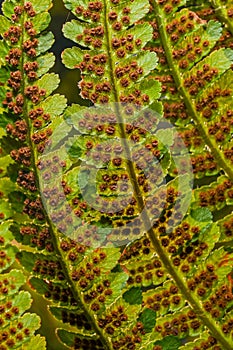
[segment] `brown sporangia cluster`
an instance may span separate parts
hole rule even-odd
[[[211,121],[207,124],[208,126],[208,131],[210,136],[213,137],[218,144],[222,144],[226,142],[228,140],[233,128],[233,110],[228,109],[224,114],[220,116],[219,120],[215,121]],[[231,152],[231,148],[229,148],[225,147],[224,152],[224,156],[232,162]],[[222,96],[224,97],[223,93]]]
[[[114,194],[115,193],[124,192],[126,193],[129,188],[129,177],[127,173],[117,172],[115,173],[108,175],[107,171],[106,173],[102,175],[102,178],[98,184],[99,192],[103,193],[109,190],[110,191]],[[114,210],[115,208],[115,202],[114,205]]]
[[[76,336],[74,340],[73,347],[76,350],[83,350],[81,349],[89,350],[94,350],[92,349],[100,350],[104,350],[103,346],[100,340],[90,339],[83,338]]]
[[[26,141],[28,129],[27,127],[27,123],[23,120],[18,120],[13,124],[9,124],[6,126],[6,130],[8,134],[22,142]]]
[[[178,226],[174,229],[168,234],[166,234],[167,226],[170,224],[169,221],[170,214],[168,209],[167,217],[161,216],[154,227],[160,235],[160,240],[163,247],[168,253],[171,259],[174,266],[184,273],[188,273],[190,271],[191,265],[195,263],[203,254],[208,247],[207,243],[197,239],[193,241],[191,241],[196,235],[200,233],[200,228],[194,225],[190,225],[188,222],[184,221]]]
[[[119,97],[120,101],[124,104],[126,103],[133,104],[137,106],[141,106],[145,105],[149,103],[149,96],[145,93],[138,87],[135,90],[134,86],[143,75],[144,71],[143,68],[138,65],[137,61],[133,59],[125,65],[119,63],[117,67],[114,72],[117,83],[121,89],[121,90],[125,89],[123,94],[122,92]],[[133,35],[128,34],[126,39],[130,44],[126,45],[126,52],[121,48],[122,44],[120,39],[112,39],[112,45],[116,52],[117,57],[121,58],[125,56],[127,52],[127,47],[128,49],[132,47],[132,52],[134,49],[133,43],[139,39],[134,39]]]
[[[18,185],[19,185],[28,190],[32,192],[36,192],[37,191],[35,175],[34,172],[30,171],[29,172],[24,170],[19,170],[18,175],[18,177],[16,181]]]
[[[57,303],[59,303],[60,302],[69,304],[69,306],[76,307],[77,305],[77,301],[76,301],[70,288],[69,287],[65,287],[57,283],[53,283],[52,281],[48,281],[47,279],[45,280],[44,281],[44,288],[47,290],[44,292],[44,296],[48,299],[50,299]]]
[[[233,16],[233,7],[231,2],[227,0],[220,0],[220,2],[224,5],[224,9],[227,13],[228,17],[231,19]]]
[[[28,340],[31,335],[29,328],[20,321],[18,322],[14,322],[14,325],[4,330],[4,323],[5,323],[4,319],[8,322],[12,319],[18,316],[19,312],[19,311],[18,307],[14,306],[13,306],[11,301],[9,301],[4,305],[0,305],[0,322],[1,328],[3,325],[3,329],[0,332],[0,350],[7,350],[16,346],[18,346],[17,347],[21,345],[23,341]]]
[[[224,142],[226,138],[231,132],[231,131],[233,124],[233,120],[232,115],[233,117],[233,112],[232,110],[228,110],[226,114],[226,116],[223,116],[221,117],[219,122],[216,122],[209,124],[209,128],[208,130],[210,135],[214,135],[216,141],[219,142]],[[227,155],[227,153],[224,154]]]
[[[179,68],[183,70],[188,68],[202,53],[208,49],[209,43],[207,40],[202,40],[202,38],[198,36],[192,38],[192,42],[187,43],[187,47],[182,47],[178,44],[176,48],[176,43],[183,37],[193,31],[196,25],[201,24],[201,19],[196,16],[193,12],[189,11],[187,14],[179,16],[175,18],[170,20],[166,26],[166,32],[170,40],[173,47],[172,55]],[[151,23],[154,30],[153,34],[153,38],[156,44],[148,48],[153,51],[155,51],[158,55],[160,64],[166,66],[167,62],[164,49],[158,40],[160,36],[158,25],[154,19],[151,22]],[[174,10],[173,6],[168,4],[165,5],[165,0],[162,5],[167,15]],[[179,1],[174,0],[177,4],[178,6]]]
[[[39,197],[35,199],[28,199],[30,198],[25,199],[24,204],[23,212],[29,216],[29,217],[34,218],[40,221],[42,221],[45,219],[44,215],[43,206],[40,198]]]
[[[11,156],[13,160],[14,160],[20,164],[25,165],[23,166],[29,167],[31,164],[31,149],[27,146],[23,147],[22,147],[17,150],[12,150],[10,153]]]
[[[200,298],[205,298],[206,293],[211,289],[218,279],[218,275],[215,272],[215,266],[212,264],[208,263],[207,266],[206,270],[197,273],[196,275],[189,279],[187,284],[190,291],[195,291],[199,297]]]
[[[6,267],[12,262],[12,258],[8,256],[6,251],[0,249],[0,264],[0,268],[3,269],[5,267]],[[0,241],[2,241],[3,243],[0,244],[0,247],[1,249],[1,246],[4,242],[4,239],[1,235],[0,237]],[[2,220],[4,218],[3,216]]]
[[[95,313],[99,311],[108,297],[112,295],[113,291],[111,288],[111,284],[110,280],[106,279],[96,285],[94,289],[88,291],[83,293],[83,299],[85,304],[88,304],[88,307]],[[80,287],[82,288],[81,284]]]
[[[31,3],[27,2],[22,6],[15,6],[12,18],[13,23],[3,36],[9,47],[9,51],[5,58],[7,63],[11,68],[10,76],[7,82],[8,86],[5,98],[2,105],[7,109],[7,113],[11,116],[14,122],[8,123],[6,130],[9,136],[21,142],[21,146],[17,149],[11,150],[10,155],[20,166],[18,171],[17,184],[30,193],[29,198],[25,198],[23,212],[31,217],[40,221],[44,220],[44,215],[41,201],[39,197],[31,197],[31,194],[36,194],[37,190],[37,185],[34,172],[30,169],[31,163],[32,150],[27,144],[29,140],[29,130],[32,126],[36,131],[44,126],[50,121],[50,116],[44,112],[42,108],[35,107],[42,99],[46,95],[46,91],[38,87],[34,82],[37,78],[37,71],[39,67],[36,58],[38,44],[37,33],[34,27],[32,19],[36,14]],[[27,235],[31,236],[31,243],[36,245],[40,249],[45,249],[48,251],[53,251],[53,247],[50,235],[46,230],[39,230],[33,227],[23,227],[21,231],[21,235]],[[40,131],[32,135],[32,140],[37,146],[39,152],[43,151],[48,138],[51,134],[49,127],[46,132]],[[29,123],[26,120],[28,117]]]
[[[222,350],[222,347],[219,346],[216,339],[214,337],[210,336],[209,336],[207,340],[205,340],[201,341],[200,346],[195,345],[193,348],[193,350],[212,349],[210,350]]]
[[[222,285],[216,292],[211,294],[211,296],[206,300],[204,297],[203,306],[204,308],[213,318],[218,319],[224,314],[226,309],[231,305],[233,298],[231,287],[228,285]],[[214,282],[215,274],[210,275],[210,272],[208,276],[204,270],[199,277],[198,281],[194,283],[196,283],[196,287],[198,287],[198,282],[200,283],[201,278],[203,284],[212,285]],[[233,331],[233,326],[232,319],[229,319],[228,321],[222,324],[222,329],[223,333],[228,334]],[[198,288],[197,293],[201,293],[201,298],[205,294],[203,290],[205,288]],[[208,265],[207,268],[208,270]]]
[[[95,2],[89,2],[89,3],[86,9],[82,6],[77,6],[75,10],[76,15],[80,18],[84,19],[85,20],[91,20],[95,23],[100,21],[100,19],[101,13],[103,9],[103,4],[101,1],[97,1]]]
[[[171,122],[175,122],[180,119],[181,120],[186,121],[188,118],[188,114],[184,102],[171,102],[167,101],[166,103],[165,101],[163,105],[164,109],[164,118],[171,120]],[[163,83],[167,83],[167,79],[165,81],[165,76],[162,77],[157,79],[159,80]],[[168,88],[167,84],[166,85],[162,85],[162,91],[165,92],[166,92]],[[175,85],[171,84],[172,87]]]
[[[221,233],[222,233],[227,237],[232,237],[233,235],[233,218],[231,217],[224,220],[225,221],[220,224],[221,229]]]
[[[86,200],[85,202],[82,198],[76,197],[75,196],[72,200],[72,203],[75,215],[78,217],[82,217],[82,216],[84,213],[85,212],[89,209]]]
[[[129,269],[128,271],[129,275],[129,277],[127,281],[128,285],[136,285],[136,286],[140,285],[146,286],[152,284],[154,280],[155,281],[159,284],[159,283],[163,282],[166,276],[166,272],[165,271],[162,263],[159,259],[158,257],[153,257],[150,262],[146,261],[145,261],[137,267]]]
[[[155,331],[161,334],[162,337],[165,337],[169,335],[178,336],[183,337],[188,334],[190,329],[197,331],[202,325],[194,311],[190,309],[189,311],[178,312],[176,316],[174,318],[171,316],[167,318],[168,320],[164,322],[162,318],[155,327]]]
[[[78,125],[80,129],[83,134],[89,134],[92,132],[96,132],[97,134],[106,133],[108,137],[113,136],[115,136],[117,126],[116,125],[117,120],[115,114],[111,111],[107,112],[103,114],[101,113],[97,110],[97,113],[93,112],[85,112],[83,118],[79,117]],[[93,148],[94,144],[93,140],[88,140],[86,144],[87,149],[89,150]],[[108,153],[110,152],[108,148],[104,149],[99,146],[99,151],[104,150]],[[111,145],[105,145],[105,147],[111,147]],[[122,148],[121,152],[119,149],[118,153],[120,153],[124,150]]]
[[[142,220],[136,216],[138,213],[138,208],[136,205],[136,201],[135,199],[134,207],[131,206],[126,204],[125,209],[119,212],[120,215],[123,211],[123,215],[127,215],[127,219],[124,219],[117,217],[112,221],[113,229],[107,238],[111,241],[121,241],[126,243],[135,239],[136,239],[141,236],[142,232],[143,226]],[[117,212],[116,215],[118,214]]]
[[[113,341],[113,349],[116,350],[120,350],[129,349],[133,350],[136,349],[137,345],[141,343],[142,343],[142,336],[146,333],[144,329],[144,326],[142,322],[137,322],[133,328],[128,332],[128,334],[120,338],[119,340]]]
[[[94,24],[100,21],[103,10],[104,4],[100,1],[93,1],[88,4],[87,9],[82,6],[77,6],[75,10],[76,15],[80,18],[86,20],[91,20]],[[122,29],[122,27],[126,27],[131,24],[130,23],[130,14],[131,10],[130,7],[125,6],[124,8],[118,10],[118,14],[116,11],[111,11],[108,15],[108,19],[111,24],[112,24],[112,28],[116,31],[118,31]],[[121,0],[111,0],[112,5],[117,5],[120,1]],[[89,43],[88,40],[87,43]]]
[[[72,272],[71,276],[72,280],[78,282],[79,287],[84,290],[88,288],[92,283],[92,282],[95,278],[99,277],[101,273],[101,268],[97,266],[106,259],[107,256],[105,252],[100,250],[97,250],[91,260],[86,262],[86,263],[83,262],[81,267],[77,268],[75,268]],[[73,262],[78,259],[78,254],[77,252],[71,251],[68,255],[69,260]],[[87,296],[86,299],[87,301]]]
[[[196,108],[197,112],[201,113],[204,119],[209,120],[213,117],[218,107],[218,99],[220,99],[226,97],[231,96],[231,89],[226,89],[222,90],[218,87],[213,89],[209,90],[205,97],[199,98],[196,102]]]
[[[38,227],[34,226],[22,226],[20,229],[20,233],[22,237],[23,241],[29,239],[31,244],[36,246],[39,250],[44,249],[49,252],[53,252],[54,250],[51,235],[48,228],[46,227],[39,229]]]
[[[18,67],[20,62],[20,59],[22,55],[22,50],[18,48],[14,48],[10,49],[10,50],[8,54],[5,58],[7,63],[12,66],[14,67]]]
[[[16,6],[14,9],[14,14],[12,18],[14,24],[3,35],[10,47],[9,53],[5,56],[6,61],[11,67],[12,71],[8,80],[8,85],[11,91],[7,91],[3,106],[7,108],[13,115],[22,116],[22,114],[28,113],[29,118],[33,120],[32,126],[37,129],[43,126],[49,121],[50,117],[47,113],[40,113],[41,108],[34,109],[33,106],[39,103],[43,99],[46,94],[45,90],[39,88],[36,84],[32,86],[32,82],[37,79],[37,71],[39,67],[36,58],[38,44],[37,33],[34,28],[32,19],[36,14],[31,3],[27,2],[22,6]],[[17,120],[14,125],[9,124],[7,130],[11,136],[17,138],[21,141],[26,141],[28,132],[26,124],[23,129],[22,120]],[[33,135],[36,144],[38,144],[37,149],[39,152],[43,152],[47,139],[51,134],[51,130],[47,129],[46,135]],[[24,16],[24,31],[17,23],[21,20],[21,16]],[[26,76],[27,77],[25,87],[22,81]],[[20,66],[23,61],[23,67]],[[26,164],[23,163],[23,165],[30,166]],[[20,156],[18,161],[21,161]]]
[[[4,278],[4,279],[0,281],[0,293],[1,297],[2,297],[6,298],[9,292],[11,293],[13,290],[17,288],[15,284],[14,285],[15,279],[11,277],[10,279]]]
[[[124,306],[118,306],[118,307],[110,312],[104,317],[99,317],[98,320],[98,326],[103,329],[107,334],[114,335],[115,330],[119,329],[122,325],[122,322],[124,327],[124,322],[127,322],[128,318],[128,316],[124,309]]]
[[[121,88],[132,88],[135,83],[139,80],[143,73],[143,69],[137,65],[136,61],[132,59],[127,65],[120,65],[120,60],[130,55],[142,47],[142,43],[141,39],[131,34],[123,34],[122,29],[130,25],[130,5],[116,11],[113,10],[108,13],[108,23],[112,26],[114,35],[111,40],[111,48],[118,62],[118,66],[115,70],[115,79]],[[86,99],[90,99],[94,103],[99,103],[103,104],[108,102],[111,94],[115,93],[112,89],[111,83],[107,78],[103,83],[99,83],[99,79],[104,77],[106,65],[109,63],[107,55],[102,53],[93,56],[88,53],[84,53],[82,61],[76,67],[80,69],[83,74],[82,80],[79,84],[81,91],[81,96]],[[105,30],[103,26],[97,23],[100,19],[103,9],[103,5],[101,1],[90,2],[87,9],[80,5],[76,9],[77,16],[82,19],[92,19],[93,22],[90,27],[83,30],[82,34],[77,34],[77,40],[87,46],[90,46],[96,49],[102,49]],[[129,102],[138,105],[146,105],[149,101],[149,96],[138,89],[123,94],[121,94],[119,98],[121,102]],[[118,1],[114,0],[114,5],[118,5]]]
[[[48,159],[39,160],[37,163],[37,166],[40,171],[41,176],[43,180],[43,196],[52,210],[50,217],[53,223],[55,223],[57,227],[60,231],[64,233],[69,225],[73,225],[73,220],[70,214],[71,212],[71,208],[68,204],[66,200],[65,195],[71,194],[71,188],[67,185],[65,181],[61,181],[61,183],[56,185],[51,185],[50,183],[55,177],[59,177],[61,170],[65,165],[64,161],[60,160],[59,156],[55,155],[52,157],[48,156]],[[39,132],[38,135],[42,135]]]
[[[227,30],[227,27],[224,27],[223,30],[222,35],[218,42],[216,46],[216,48],[220,48],[224,47],[225,48],[229,48],[233,49],[233,36],[231,32]]]
[[[198,60],[209,47],[210,43],[204,39],[197,33],[192,35],[187,43],[187,48],[183,44],[176,44],[182,37],[193,30],[197,26],[199,26],[202,21],[195,13],[190,11],[183,15],[179,15],[167,23],[166,27],[166,31],[171,41],[173,48],[172,54],[174,62],[178,65],[178,70],[187,70],[194,61]],[[208,64],[204,64],[202,69],[197,70],[195,74],[191,75],[186,72],[183,82],[184,86],[189,92],[191,97],[195,96],[209,83],[218,75],[218,70],[216,67],[212,67]],[[181,121],[189,117],[184,102],[176,103],[165,101],[164,106],[164,116],[174,122]],[[147,49],[154,51],[158,54],[161,65],[167,65],[164,48],[161,45],[159,38],[160,36],[158,26],[154,18],[151,23],[154,30],[154,41],[153,45],[149,45]],[[197,101],[197,111],[202,113],[205,118],[211,118],[216,108],[218,107],[218,103],[214,100],[215,96],[207,96],[203,105],[203,101]],[[159,78],[155,77],[162,82],[162,91],[173,95],[177,92],[171,76],[162,74]],[[170,6],[167,1],[162,1],[160,6]],[[224,93],[228,93],[225,90]]]
[[[44,278],[49,279],[58,279],[56,280],[61,281],[65,280],[65,277],[62,271],[62,268],[60,262],[56,260],[39,259],[35,261],[34,265],[33,270],[35,274],[40,275]]]
[[[203,149],[204,147],[203,139],[201,137],[196,127],[192,127],[188,130],[185,130],[181,132],[179,132],[179,134],[182,138],[184,142],[184,144],[187,148],[196,149],[195,153],[192,153],[191,157],[191,161],[193,174],[195,174],[199,177],[205,176],[206,174],[210,175],[211,173],[215,173],[218,169],[218,165],[212,154],[208,151]],[[197,152],[198,147],[199,148],[199,152]]]
[[[174,186],[169,185],[166,189],[162,187],[158,189],[158,191],[151,195],[146,199],[146,206],[147,210],[152,218],[153,228],[157,229],[161,234],[165,234],[167,229],[173,228],[178,223],[181,218],[180,206],[179,201],[179,197],[183,194],[177,190]]]
[[[192,156],[191,158],[191,162],[194,174],[198,174],[198,176],[202,176],[208,173],[209,176],[212,172],[215,173],[218,168],[218,165],[213,156],[210,152],[206,152],[205,154],[204,152],[200,154],[195,156]]]
[[[16,321],[20,311],[18,307],[14,305],[12,301],[8,300],[10,295],[18,290],[17,286],[15,284],[15,278],[12,276],[7,278],[7,277],[3,278],[0,282],[0,292],[1,296],[0,311],[0,329],[1,327],[0,336],[0,350],[6,350],[10,348],[15,346],[19,346],[22,341],[30,336],[30,332],[28,328],[20,320]],[[8,326],[10,321],[14,323],[9,327]]]
[[[64,323],[68,323],[72,326],[75,326],[79,328],[84,328],[87,330],[91,330],[91,326],[86,317],[83,313],[81,314],[74,311],[64,310],[63,309],[61,313],[62,319],[62,320]]]
[[[204,89],[207,84],[208,84],[219,75],[218,69],[214,67],[213,69],[209,64],[204,64],[202,68],[203,69],[199,69],[193,74],[184,79],[184,86],[187,88],[190,95],[194,96]]]
[[[188,125],[190,126],[189,130],[183,129],[185,130],[179,131],[179,136],[183,139],[185,147],[190,148],[196,148],[202,147],[203,149],[204,145],[203,140],[197,128],[194,126]]]
[[[180,304],[182,299],[179,291],[178,287],[173,284],[172,284],[168,287],[170,288],[165,288],[162,292],[151,294],[150,296],[146,296],[143,301],[143,307],[145,307],[153,310],[158,313],[157,314],[157,315],[162,314],[164,310],[166,310],[171,306],[175,306],[175,307]]]
[[[202,207],[210,207],[217,208],[217,206],[222,204],[223,205],[223,207],[226,202],[226,200],[232,200],[233,196],[232,183],[229,179],[223,178],[221,178],[221,182],[211,186],[211,188],[207,188],[204,190],[200,189],[197,193],[198,193],[198,204]]]
[[[126,263],[132,259],[135,258],[139,258],[142,256],[149,256],[153,253],[154,249],[152,247],[150,240],[144,235],[143,237],[132,243],[132,244],[125,248],[125,249],[122,254],[120,259],[119,262],[123,264]]]
[[[167,15],[171,13],[174,9],[174,7],[177,7],[180,3],[182,1],[178,0],[158,0],[158,3]]]

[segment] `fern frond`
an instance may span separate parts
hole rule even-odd
[[[49,311],[60,323],[57,335],[61,342],[71,349],[200,350],[206,348],[217,350],[231,350],[233,346],[232,285],[232,136],[232,69],[233,57],[231,13],[233,9],[230,1],[224,1],[160,0],[109,1],[65,0],[65,5],[76,17],[64,25],[63,32],[65,37],[74,41],[75,46],[64,51],[61,58],[68,68],[81,70],[80,88],[82,97],[94,104],[90,109],[75,104],[66,108],[66,98],[54,92],[59,84],[59,77],[50,71],[56,58],[49,51],[54,41],[52,33],[48,32],[50,0],[28,2],[11,0],[4,0],[0,19],[0,98],[2,102],[0,109],[0,199],[0,240],[1,300],[4,317],[0,318],[3,328],[0,348],[46,349],[44,338],[33,335],[40,325],[38,316],[26,312],[31,306],[31,294],[21,290],[27,275],[30,286],[49,301]],[[22,271],[13,269],[15,258],[24,267]]]

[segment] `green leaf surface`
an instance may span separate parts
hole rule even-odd
[[[11,22],[4,16],[0,15],[0,32],[2,36],[4,33],[5,32],[8,30],[11,24]]]
[[[177,350],[181,344],[181,340],[174,336],[168,336],[163,339],[163,340],[155,342],[155,345],[161,346],[163,350]]]
[[[39,33],[46,29],[48,26],[51,20],[51,17],[49,13],[48,12],[44,12],[38,13],[38,10],[37,12],[38,14],[34,17],[33,22],[34,25],[33,26],[35,30]]]
[[[141,289],[136,287],[132,287],[132,288],[125,292],[123,296],[125,301],[132,305],[137,304],[141,304],[142,300],[142,294]]]
[[[68,48],[63,51],[62,56],[62,61],[64,65],[68,68],[73,69],[77,67],[78,63],[82,60],[83,52],[79,47],[71,47],[73,48]]]
[[[192,211],[191,210],[191,215],[196,221],[201,222],[210,222],[213,218],[213,216],[211,212],[208,208],[198,208]]]
[[[139,321],[143,323],[145,331],[147,332],[151,332],[155,325],[156,321],[156,312],[150,309],[145,309],[142,313],[139,318]]]
[[[46,345],[46,341],[44,337],[42,337],[38,334],[39,335],[33,336],[31,337],[30,341],[22,345],[22,350],[32,350],[30,349],[37,350],[45,350],[47,349]]]
[[[39,56],[40,55],[43,53],[47,52],[52,46],[53,45],[55,40],[53,35],[52,32],[49,32],[45,34],[40,36],[38,39],[37,55]]]
[[[66,102],[67,102],[66,98],[62,95],[55,94],[51,96],[50,96],[46,99],[45,99],[41,105],[42,108],[48,112],[51,116],[51,117],[55,117],[61,115],[66,107]]]
[[[39,0],[32,0],[31,2],[35,11],[37,12],[35,13],[40,13],[44,11],[46,11],[50,9],[52,5],[52,1],[50,0],[46,0],[42,2]]]
[[[55,62],[55,57],[53,53],[48,53],[42,56],[39,56],[37,60],[39,66],[39,70],[38,68],[37,73],[38,77],[40,77],[49,71],[50,68],[52,68]]]
[[[37,84],[39,88],[47,90],[46,91],[46,96],[48,96],[58,87],[59,83],[59,77],[57,74],[53,73],[48,74],[48,73],[44,75],[39,79]]]

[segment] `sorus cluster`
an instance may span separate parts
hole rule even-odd
[[[51,279],[56,279],[62,281],[66,278],[65,277],[62,271],[62,268],[60,262],[55,260],[48,260],[46,259],[40,260],[39,259],[35,261],[33,269],[34,273],[40,275],[44,278]]]
[[[202,341],[198,342],[200,343],[197,347],[196,344],[193,348],[193,350],[212,349],[210,350],[222,350],[223,348],[218,345],[217,346],[217,341],[214,337],[210,336],[209,336],[207,340]]]
[[[2,269],[6,268],[12,263],[12,259],[11,257],[7,255],[7,250],[3,249],[4,250],[0,250],[0,268]],[[3,243],[0,243],[2,245],[4,243],[4,239],[1,235],[0,237],[0,241]],[[4,214],[3,212],[3,217],[0,219],[4,219]]]
[[[137,322],[135,325],[128,334],[123,337],[122,336],[119,340],[113,341],[113,349],[115,350],[119,349],[120,350],[128,349],[133,350],[137,348],[138,344],[140,344],[142,341],[142,336],[146,333],[142,322]]]
[[[209,207],[216,208],[223,207],[225,206],[226,202],[226,200],[232,200],[233,197],[232,182],[224,177],[221,177],[219,183],[215,183],[215,185],[212,185],[211,188],[200,188],[197,192],[199,205],[202,207]]]
[[[93,290],[93,288],[88,290],[88,291],[83,293],[83,297],[84,303],[88,304],[90,309],[95,313],[96,313],[103,307],[103,303],[105,302],[108,297],[112,295],[113,291],[111,288],[111,281],[107,279],[104,280],[96,285],[95,286]],[[81,288],[83,287],[80,284]]]
[[[169,308],[173,306],[176,307],[176,306],[181,304],[181,300],[182,300],[179,290],[174,284],[170,284],[169,288],[164,286],[163,291],[162,291],[158,293],[150,293],[150,295],[145,297],[143,301],[143,306],[152,310],[156,311],[157,315],[163,315],[166,311]]]
[[[111,47],[118,62],[118,66],[115,71],[115,77],[121,87],[126,88],[132,87],[141,77],[143,73],[142,67],[138,66],[136,61],[132,60],[126,65],[120,65],[119,62],[133,53],[142,47],[142,41],[137,35],[125,34],[124,29],[131,24],[130,16],[131,10],[131,5],[117,9],[117,11],[112,10],[108,14],[108,21],[113,30],[113,36],[111,40]],[[102,53],[93,56],[89,53],[85,53],[81,62],[76,67],[80,69],[83,74],[83,79],[79,84],[82,97],[86,99],[90,99],[93,103],[107,103],[110,99],[110,95],[113,93],[111,83],[107,80],[103,83],[99,83],[99,78],[105,76],[105,67],[108,62],[107,55]],[[98,23],[102,15],[103,7],[102,2],[98,1],[89,3],[87,9],[82,6],[78,6],[75,11],[78,17],[85,20],[90,18],[93,22],[91,28],[84,29],[82,33],[78,34],[76,39],[85,46],[91,46],[96,49],[102,48],[103,44],[103,40],[105,33],[104,27]],[[143,105],[149,102],[149,96],[138,90],[134,92],[130,92],[119,97],[122,102],[132,102],[137,105]],[[114,5],[118,4],[119,0],[113,0]]]
[[[198,177],[204,176],[204,175],[213,173],[213,175],[217,172],[218,168],[218,165],[214,158],[212,154],[208,152],[204,152],[200,154],[195,156],[192,156],[191,158],[191,162],[193,170],[193,173],[198,175]]]
[[[13,149],[10,153],[11,156],[20,166],[18,171],[17,184],[32,194],[37,192],[37,186],[34,173],[31,169],[25,169],[25,167],[30,168],[32,152],[29,146],[25,145],[29,137],[29,126],[32,126],[37,130],[49,122],[50,116],[44,112],[42,108],[35,108],[33,107],[45,97],[46,91],[33,83],[37,78],[37,73],[39,66],[36,60],[38,44],[38,34],[34,26],[34,18],[36,14],[31,2],[25,2],[23,6],[15,6],[12,18],[13,25],[2,35],[10,49],[5,59],[11,71],[10,76],[7,82],[8,86],[3,105],[7,110],[8,115],[14,119],[14,123],[8,123],[6,130],[9,136],[23,143],[19,149]],[[44,217],[42,205],[40,198],[35,198],[31,197],[25,199],[23,212],[31,217],[41,221]],[[48,251],[53,251],[53,247],[49,237],[49,233],[40,231],[34,232],[35,228],[28,228],[27,234],[31,236],[31,243],[36,245],[40,249],[45,249]],[[32,139],[37,146],[38,151],[43,151],[48,138],[51,134],[49,127],[45,133],[39,132],[32,135]],[[26,124],[26,117],[29,117],[29,125]],[[20,234],[26,234],[26,229],[24,231]],[[25,120],[21,119],[23,115]]]
[[[230,217],[220,224],[221,230],[221,232],[223,232],[225,236],[230,237],[233,235],[233,218],[231,217]]]
[[[168,209],[167,218],[162,216],[156,225],[154,225],[156,229],[160,235],[160,240],[163,247],[169,254],[173,264],[177,268],[184,273],[188,273],[190,271],[191,265],[196,263],[208,248],[208,244],[207,243],[197,239],[193,242],[191,241],[193,237],[199,235],[200,229],[198,226],[192,225],[185,221],[174,229],[168,234],[166,234],[166,227],[169,222],[170,213]]]
[[[220,100],[225,97],[231,96],[232,90],[230,89],[220,89],[219,86],[213,86],[211,89],[206,92],[206,96],[198,99],[196,102],[196,108],[197,112],[201,113],[204,118],[208,121],[212,119],[215,115],[215,111],[216,111],[219,105],[218,103],[218,99]]]
[[[62,318],[62,320],[64,323],[68,323],[72,326],[76,326],[79,328],[84,328],[87,330],[91,330],[91,326],[86,317],[84,314],[76,313],[75,310],[73,312],[68,310],[62,310],[61,314]]]
[[[230,141],[230,137],[233,127],[233,110],[227,110],[225,114],[226,115],[221,115],[217,121],[211,121],[207,124],[208,126],[208,130],[210,137],[214,138],[217,143],[220,144],[225,144],[229,139]],[[231,152],[231,148],[224,147],[224,153],[225,157],[229,159],[232,163]]]
[[[162,283],[166,277],[166,273],[163,267],[162,263],[157,257],[153,257],[150,262],[146,261],[142,264],[140,264],[137,268],[135,263],[135,268],[130,268],[132,267],[127,266],[129,275],[128,282],[127,280],[128,285],[136,285],[136,286],[140,285],[147,286],[153,284],[151,283],[157,284]]]
[[[17,288],[15,284],[14,285],[15,280],[12,276],[11,278],[5,278],[0,281],[0,293],[4,298],[7,297],[8,293],[13,293],[11,292]]]
[[[92,349],[100,350],[104,350],[104,349],[100,340],[91,339],[87,339],[76,336],[74,339],[73,348],[76,350],[83,350],[81,349],[90,350],[94,350]]]
[[[164,105],[164,117],[167,119],[171,120],[171,122],[176,122],[180,119],[185,121],[186,122],[188,118],[188,114],[186,110],[186,106],[185,106],[184,102],[164,102],[163,107]],[[163,91],[164,93],[167,89],[166,85],[165,84],[166,90],[164,88]]]
[[[150,240],[144,235],[144,236],[127,247],[125,249],[122,254],[120,259],[119,262],[123,263],[123,264],[132,259],[135,258],[145,255],[149,257],[150,257],[151,254],[153,254],[153,249],[152,249]]]
[[[44,293],[44,296],[49,299],[51,299],[56,302],[58,303],[61,302],[69,304],[73,307],[77,307],[77,302],[73,296],[73,294],[70,288],[69,287],[65,288],[65,287],[57,283],[53,283],[52,281],[44,280],[44,286],[46,290]]]
[[[158,4],[159,4],[166,14],[170,14],[173,10],[177,8],[180,3],[180,0],[158,0]]]
[[[211,81],[219,75],[218,69],[214,67],[210,67],[210,65],[208,64],[204,64],[202,68],[203,69],[197,69],[199,70],[193,72],[193,74],[187,76],[184,80],[184,86],[189,89],[188,90],[189,94],[193,96],[197,95],[199,92],[205,88],[205,85],[209,84]]]
[[[214,292],[216,293],[212,293],[210,297],[202,303],[205,310],[206,311],[211,314],[212,317],[218,319],[224,315],[225,311],[229,306],[232,303],[233,297],[232,291],[230,286],[228,285],[223,285]],[[233,326],[232,319],[228,319],[230,320],[222,324],[222,327],[223,333],[228,334],[233,331]],[[199,280],[195,283],[199,282],[200,284],[200,279],[201,277],[203,281],[202,283],[208,282],[208,278],[210,281],[210,278],[211,274],[207,275],[205,271],[203,271],[199,276]],[[208,265],[207,268],[208,270]],[[213,280],[213,275],[212,278]]]
[[[176,317],[169,316],[171,317],[167,317],[167,321],[164,322],[163,318],[159,321],[155,327],[155,331],[161,334],[162,337],[169,336],[167,335],[180,336],[182,337],[188,334],[190,329],[197,331],[202,325],[200,321],[198,319],[195,313],[195,312],[190,309],[189,311],[183,312],[177,312],[175,316]]]
[[[124,308],[124,306],[118,306],[118,307],[110,312],[104,317],[98,318],[98,326],[103,329],[108,334],[113,335],[116,330],[122,326],[122,323],[127,322],[128,318],[128,316],[125,311]]]
[[[38,227],[32,226],[22,226],[20,229],[20,233],[22,236],[23,241],[28,241],[29,238],[31,244],[36,246],[40,250],[44,249],[48,251],[48,252],[52,252],[54,250],[50,233],[48,228],[44,228],[40,229]]]
[[[23,323],[23,322],[18,321],[20,322],[14,322],[14,325],[10,327],[5,330],[0,331],[0,350],[7,350],[16,346],[18,346],[17,347],[21,345],[23,341],[28,340],[31,335],[30,332],[29,328],[26,327]],[[19,311],[17,307],[13,307],[9,310],[10,311],[5,313],[6,320],[10,320],[12,316],[13,317],[18,316],[16,315],[20,312]],[[10,308],[11,302],[9,302],[5,305],[9,308]]]
[[[74,269],[71,276],[73,281],[79,282],[78,283],[79,287],[84,290],[90,286],[93,282],[92,282],[95,278],[99,277],[101,272],[101,268],[97,265],[100,264],[105,260],[107,256],[105,252],[100,250],[94,254],[94,255],[90,261],[84,262],[83,262],[81,267],[77,269]],[[78,259],[78,253],[71,251],[68,255],[69,260],[74,261]],[[86,299],[87,301],[87,296]]]
[[[44,220],[44,216],[42,203],[40,198],[39,197],[34,200],[29,198],[25,199],[24,204],[23,212],[26,214],[27,214],[32,218],[34,218],[40,221]]]

